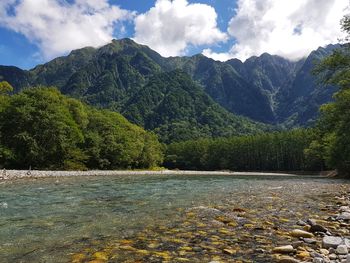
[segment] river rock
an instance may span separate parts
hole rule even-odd
[[[348,249],[346,245],[338,245],[336,250],[337,254],[339,254],[344,255],[348,253]]]
[[[345,212],[350,212],[350,208],[347,206],[341,206],[339,209],[340,211]]]
[[[299,229],[294,229],[294,230],[290,232],[290,235],[294,237],[299,237],[310,238],[314,236],[313,234]]]
[[[312,225],[310,229],[310,232],[321,232],[325,233],[329,230],[321,225],[315,224],[316,225]]]
[[[301,220],[299,220],[295,223],[300,226],[304,226],[308,224],[307,223]]]
[[[308,244],[316,244],[317,242],[317,240],[310,238],[304,238],[303,241]]]
[[[312,262],[315,263],[325,263],[324,259],[320,257],[315,257],[317,258],[314,258]]]
[[[286,256],[282,256],[278,261],[280,263],[299,263],[300,261],[291,257]]]
[[[346,245],[349,250],[350,248],[350,239],[346,238],[344,240],[344,244]]]
[[[293,242],[292,245],[294,248],[297,248],[302,246],[303,244],[303,242],[301,241],[295,241],[297,242]]]
[[[325,236],[322,241],[322,246],[325,248],[331,248],[329,247],[337,248],[342,242],[343,241],[342,238],[334,236]]]
[[[328,254],[329,256],[329,251],[326,249],[320,249],[320,251],[322,254],[327,256]]]
[[[340,214],[337,218],[339,220],[350,220],[350,212],[344,212]]]
[[[295,250],[292,245],[287,245],[285,246],[275,247],[273,250],[274,253],[290,253],[295,252]]]
[[[316,221],[312,219],[309,219],[306,221],[307,223],[308,224],[311,226],[316,225]]]

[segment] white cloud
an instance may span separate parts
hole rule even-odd
[[[154,7],[147,12],[143,14],[138,15],[135,20],[135,41],[148,45],[164,56],[173,56],[186,54],[188,47],[192,45],[197,46],[211,44],[227,40],[227,35],[219,30],[217,26],[217,15],[215,9],[209,5],[196,3],[190,4],[185,0],[157,0]]]
[[[211,58],[218,61],[226,61],[233,57],[232,56],[232,55],[228,53],[219,53],[213,52],[211,49],[207,48],[209,49],[204,49],[202,52],[203,55],[207,57]]]
[[[294,60],[302,58],[318,47],[337,42],[343,35],[340,29],[340,20],[346,12],[346,9],[349,5],[349,0],[246,0],[239,0],[236,14],[229,23],[228,32],[237,42],[228,53],[215,53],[210,50],[205,52],[213,57],[223,58],[228,57],[237,57],[243,60],[253,55],[260,55],[265,52],[282,56]]]
[[[0,7],[0,26],[6,27],[24,35],[31,41],[38,45],[45,58],[51,58],[69,51],[86,46],[99,46],[107,43],[113,39],[113,34],[116,26],[122,21],[132,18],[133,13],[119,8],[119,7],[110,5],[107,0],[76,0],[72,3],[68,3],[64,0],[1,0]]]

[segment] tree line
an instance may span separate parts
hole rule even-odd
[[[309,158],[305,153],[305,149],[311,144],[313,137],[313,132],[309,129],[298,129],[290,131],[267,133],[257,135],[215,139],[209,139],[195,140],[170,144],[167,148],[164,166],[171,168],[202,170],[222,170],[245,171],[287,171],[310,170],[323,170],[323,163],[321,159],[313,158]]]

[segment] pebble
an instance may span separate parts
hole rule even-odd
[[[292,245],[287,245],[285,246],[275,247],[273,250],[274,253],[290,253],[295,252],[295,250]]]
[[[308,224],[311,226],[316,225],[316,221],[312,219],[308,219],[307,221],[307,225]]]
[[[344,240],[344,244],[346,245],[349,250],[350,248],[350,239],[346,238]]]
[[[322,241],[322,246],[325,248],[329,248],[331,247],[336,248],[342,243],[342,239],[341,237],[331,236],[325,236]]]
[[[295,241],[297,242],[293,242],[292,245],[294,248],[297,248],[303,245],[303,241]]]
[[[310,238],[314,236],[313,234],[299,229],[294,229],[294,230],[290,232],[290,235],[294,237],[299,237]]]
[[[291,257],[284,256],[282,257],[277,261],[280,263],[299,263],[300,261],[295,259]]]
[[[302,240],[306,243],[311,244],[315,244],[318,242],[314,239],[310,238],[305,238]]]
[[[310,232],[321,232],[325,233],[328,232],[328,229],[324,227],[321,225],[314,224],[316,225],[312,225],[310,229]]]
[[[337,249],[336,250],[337,253],[343,255],[348,253],[348,249],[346,245],[338,245]]]
[[[318,257],[313,259],[313,263],[324,263],[325,262],[323,258]]]
[[[301,220],[298,220],[296,224],[300,226],[304,226],[308,224],[307,223]]]
[[[337,218],[339,220],[350,220],[350,212],[344,212],[340,214]]]
[[[345,212],[350,212],[350,208],[347,206],[342,206],[338,209],[340,209],[340,211]]]

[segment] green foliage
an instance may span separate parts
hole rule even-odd
[[[342,49],[337,50],[330,56],[324,59],[318,66],[315,71],[322,79],[324,83],[335,85],[341,89],[334,96],[334,102],[325,105],[321,107],[321,117],[318,122],[317,127],[317,134],[307,150],[313,156],[321,154],[327,165],[331,168],[337,169],[342,174],[350,175],[350,44],[346,43]],[[346,15],[342,21],[342,27],[348,37],[345,39],[349,40],[350,32],[350,17]]]
[[[0,119],[0,164],[7,167],[24,168],[30,167],[44,169],[77,169],[81,170],[86,169],[148,168],[159,165],[162,161],[161,146],[155,136],[130,123],[124,118],[120,114],[104,110],[97,110],[89,107],[74,99],[68,98],[55,89],[40,87],[26,90],[18,94],[8,98],[8,102],[2,108]]]
[[[304,150],[310,143],[312,139],[312,131],[299,129],[287,132],[269,133],[251,136],[244,136],[227,138],[195,140],[170,144],[166,150],[165,166],[172,168],[208,170],[218,170],[227,169],[237,171],[247,171],[251,170],[258,171],[278,171],[317,170],[321,169],[322,162],[319,160],[313,160],[313,162],[309,162],[305,155]]]
[[[0,84],[0,95],[4,95],[8,94],[14,90],[12,86],[6,81],[1,81]]]

